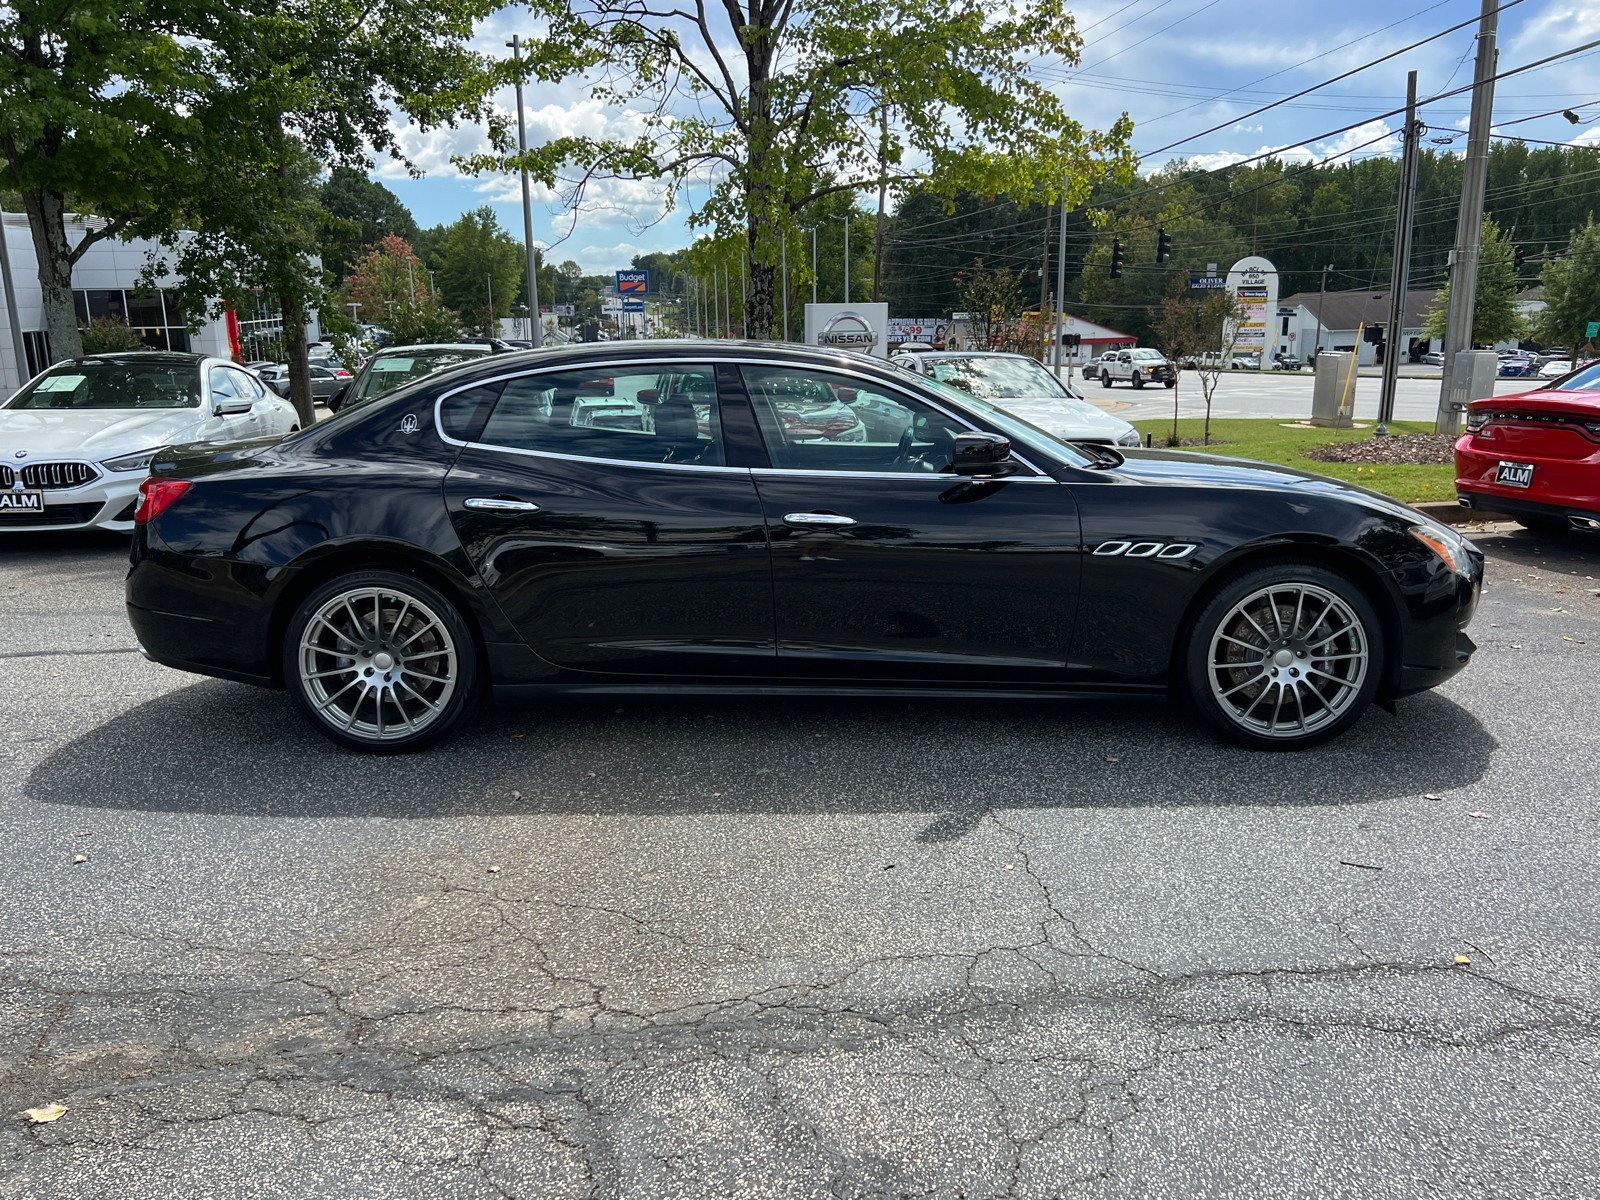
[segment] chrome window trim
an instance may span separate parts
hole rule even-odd
[[[836,478],[842,476],[900,478],[912,477],[964,479],[968,477],[952,475],[913,476],[909,472],[795,471],[779,468],[712,467],[693,464],[640,463],[634,460],[596,458],[462,441],[446,435],[442,425],[442,403],[451,396],[476,388],[541,374],[676,361],[694,365],[774,365],[771,359],[714,353],[708,356],[659,359],[626,358],[585,361],[581,364],[545,364],[531,370],[523,369],[476,380],[441,393],[434,404],[435,432],[445,443],[452,445],[573,461],[600,463],[630,463],[681,470],[756,472],[815,475]],[[813,368],[868,381],[879,386],[898,391],[956,421],[972,432],[983,432],[966,416],[952,412],[935,401],[852,369],[850,363],[830,364],[826,367]],[[1009,478],[1006,482],[1056,481],[1030,461],[1014,452],[1012,457],[1035,473],[1033,477]]]
[[[749,475],[752,468],[682,463],[658,462],[639,460],[583,456],[474,442],[462,442],[446,439],[455,445],[478,450],[492,451],[537,458],[602,465],[730,474]]]

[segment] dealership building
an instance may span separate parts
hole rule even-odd
[[[229,339],[224,319],[202,319],[193,332],[171,297],[163,289],[140,289],[140,278],[152,254],[161,252],[157,243],[143,239],[126,241],[110,238],[92,244],[73,267],[72,284],[79,327],[86,327],[94,318],[117,317],[137,332],[149,348],[197,352],[229,358]],[[0,262],[3,286],[0,290],[0,388],[8,396],[53,361],[46,328],[36,254],[26,213],[3,213],[5,257]],[[99,218],[68,216],[68,239],[77,245],[87,229],[104,227]],[[246,336],[276,324],[269,314],[257,313],[243,323]],[[313,341],[319,336],[313,323],[307,330]]]

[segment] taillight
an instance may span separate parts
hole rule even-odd
[[[1489,412],[1482,410],[1469,410],[1467,420],[1468,428],[1475,431],[1482,428],[1488,421]]]
[[[191,482],[151,476],[141,482],[138,491],[138,502],[134,517],[135,524],[144,525],[158,516],[192,487]]]

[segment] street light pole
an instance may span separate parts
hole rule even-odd
[[[1055,334],[1054,367],[1056,376],[1059,381],[1062,362],[1062,342],[1064,338],[1064,294],[1066,269],[1065,258],[1067,243],[1064,202],[1065,192],[1064,188],[1058,247],[1057,278],[1055,312]]]
[[[811,303],[816,304],[818,300],[818,276],[817,227],[813,226],[810,231],[812,236],[813,298]]]
[[[1420,137],[1416,119],[1416,97],[1417,71],[1408,74],[1406,123],[1404,133],[1402,166],[1397,203],[1397,219],[1389,312],[1389,326],[1386,332],[1383,379],[1378,422],[1374,432],[1378,436],[1388,436],[1388,423],[1393,417],[1408,284],[1411,253],[1412,202],[1414,198]]]
[[[1436,417],[1436,433],[1459,434],[1467,401],[1465,382],[1457,388],[1453,368],[1459,351],[1472,349],[1474,314],[1478,275],[1497,55],[1496,45],[1497,15],[1502,0],[1482,0],[1468,140],[1456,237],[1455,261],[1449,277],[1450,290],[1440,396]]]
[[[533,244],[530,185],[527,171],[524,167],[520,172],[524,222],[527,289],[531,320],[531,339],[534,349],[542,346],[542,324],[538,318],[539,306],[535,249]],[[515,90],[518,116],[519,150],[524,157],[527,151],[522,82],[519,68],[517,75]],[[508,45],[513,49],[514,60],[520,68],[520,37],[514,34]]]

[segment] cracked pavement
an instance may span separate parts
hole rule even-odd
[[[1600,541],[1495,528],[1476,536],[1491,558],[1473,666],[1441,690],[1372,713],[1336,744],[1289,756],[1226,747],[1165,707],[831,700],[630,702],[488,710],[468,733],[420,757],[367,760],[324,743],[277,694],[164,670],[137,657],[121,609],[122,541],[27,537],[0,542],[1,705],[9,735],[0,751],[0,1198],[273,1197],[1569,1197],[1600,1193],[1597,841]],[[17,1114],[54,1101],[68,1113],[36,1126]]]

